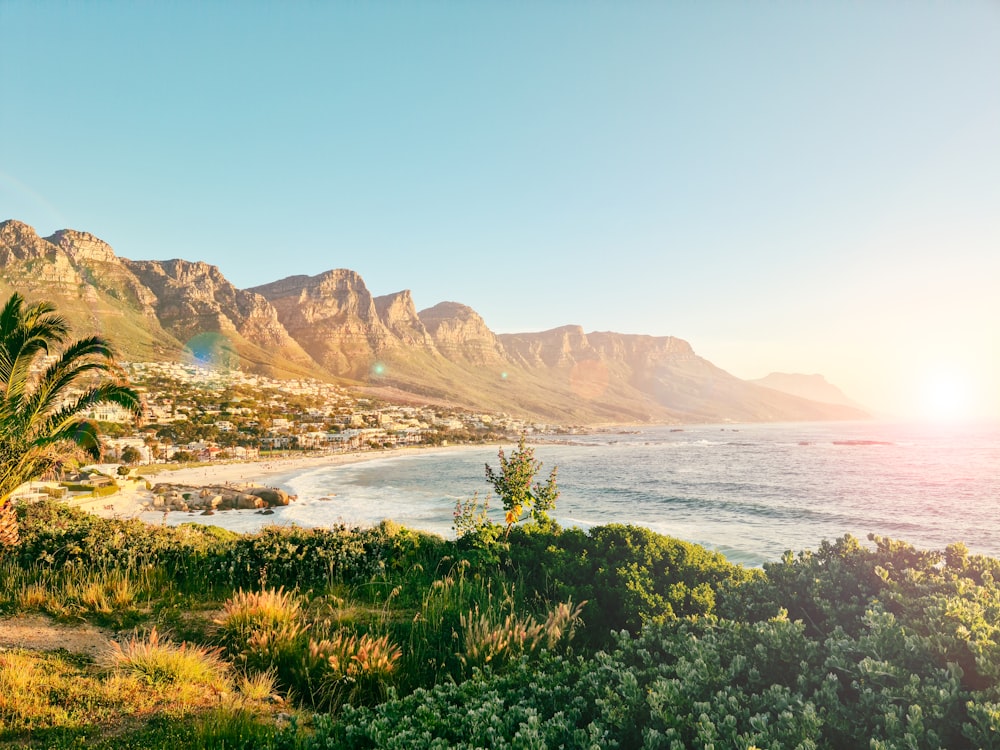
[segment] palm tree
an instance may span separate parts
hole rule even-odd
[[[99,403],[113,403],[125,408],[138,419],[142,413],[141,399],[125,380],[107,341],[95,335],[68,343],[59,354],[49,350],[64,343],[69,332],[68,321],[55,313],[55,307],[46,301],[26,306],[22,295],[14,293],[0,311],[0,550],[19,543],[19,531],[10,495],[23,483],[35,479],[82,453],[99,460],[101,451],[96,425],[82,416],[82,412]]]

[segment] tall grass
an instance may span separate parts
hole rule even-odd
[[[249,673],[272,673],[284,689],[295,687],[295,672],[307,643],[309,623],[305,622],[299,597],[280,588],[255,592],[239,591],[225,602],[222,615],[214,621],[216,642],[233,658],[239,661]]]
[[[140,611],[154,596],[163,597],[172,587],[165,573],[150,566],[133,567],[65,565],[57,568],[41,562],[22,567],[11,559],[0,561],[0,607],[8,611],[37,611],[59,619],[89,618],[102,624],[120,628],[134,626],[140,617]]]
[[[112,671],[134,675],[151,684],[157,685],[162,684],[208,688],[220,693],[228,686],[228,667],[220,657],[219,649],[183,643],[177,644],[165,639],[153,627],[144,638],[137,634],[120,644],[114,641],[104,661]]]
[[[399,647],[385,635],[376,637],[366,634],[360,636],[342,629],[330,638],[317,641],[311,639],[297,671],[298,683],[310,703],[319,708],[335,711],[344,703],[355,705],[370,705],[385,699],[402,653]]]
[[[505,664],[524,654],[533,654],[543,649],[552,650],[557,646],[572,639],[586,601],[573,606],[572,600],[554,605],[542,622],[530,615],[520,615],[510,610],[504,616],[499,608],[476,609],[461,616],[462,636],[462,652],[460,658],[464,667],[470,672],[472,667],[496,666]]]

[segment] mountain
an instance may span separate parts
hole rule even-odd
[[[40,238],[32,227],[16,221],[0,222],[0,294],[5,299],[16,290],[29,300],[46,299],[56,304],[60,313],[72,321],[77,334],[98,333],[116,342],[126,358],[141,360],[169,359],[179,357],[182,344],[160,324],[155,308],[156,297],[115,255],[107,244],[87,233],[64,230],[45,238]]]
[[[73,322],[76,335],[97,332],[111,339],[126,360],[193,360],[212,365],[235,367],[279,378],[304,376],[346,382],[375,394],[516,414],[559,423],[682,422],[852,419],[867,416],[855,404],[820,399],[740,380],[698,356],[687,342],[678,338],[586,331],[575,325],[535,333],[495,334],[475,310],[458,302],[443,302],[418,312],[408,290],[374,297],[357,272],[339,268],[314,276],[297,275],[245,290],[234,287],[216,266],[190,260],[135,261],[117,256],[108,244],[89,234],[65,229],[43,239],[26,224],[11,220],[0,223],[0,292],[20,291],[30,300],[48,298]]]
[[[161,325],[184,345],[184,356],[209,364],[241,367],[270,376],[308,375],[323,376],[322,371],[279,321],[277,312],[263,297],[250,291],[239,290],[226,280],[217,267],[205,263],[180,260],[156,261],[130,261],[122,259],[123,263],[153,296],[152,306]]]
[[[748,381],[780,392],[822,403],[846,406],[864,411],[865,407],[854,401],[847,396],[837,387],[831,384],[820,374],[798,374],[773,372],[763,378]]]

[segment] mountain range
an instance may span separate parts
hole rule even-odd
[[[236,289],[215,266],[190,260],[131,260],[117,255],[108,244],[88,233],[63,229],[43,239],[27,224],[10,220],[0,223],[0,294],[18,291],[29,300],[49,299],[73,323],[75,336],[98,332],[112,341],[124,361],[191,361],[222,367],[235,367],[280,379],[307,377],[343,383],[389,400],[450,404],[463,408],[503,412],[564,424],[827,420],[866,418],[866,411],[844,397],[831,399],[832,391],[804,386],[813,376],[785,376],[751,383],[733,376],[696,354],[688,342],[676,337],[593,332],[571,325],[534,333],[495,334],[469,305],[446,301],[417,312],[409,290],[373,297],[358,272],[339,268],[314,276],[292,276],[249,289]]]

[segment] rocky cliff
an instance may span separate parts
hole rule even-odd
[[[358,274],[352,270],[338,269],[315,276],[295,276],[251,289],[268,300],[274,307],[282,324],[314,360],[331,373],[355,379],[365,379],[378,354],[393,342],[393,335],[380,319],[373,297]]]
[[[483,319],[470,307],[454,302],[443,302],[419,312],[419,318],[432,338],[437,349],[446,358],[476,365],[492,362],[507,361],[507,355],[497,336],[488,327]]]
[[[400,292],[373,298],[378,318],[391,335],[393,344],[416,348],[429,352],[436,352],[434,340],[417,313],[410,290],[405,290]]]
[[[134,261],[121,258],[104,242],[88,233],[63,230],[43,239],[24,223],[9,220],[0,224],[0,291],[50,300],[74,322],[77,335],[98,332],[111,338],[126,359],[197,359],[207,364],[234,366],[276,377],[303,376],[333,379],[476,409],[502,411],[563,423],[829,419],[858,418],[864,414],[850,404],[816,401],[738,379],[698,356],[687,342],[678,338],[590,332],[572,325],[541,332],[497,335],[471,306],[447,301],[417,312],[409,291],[374,297],[356,272],[340,268],[314,276],[293,276],[247,290],[236,289],[215,266],[194,260]]]
[[[88,233],[63,230],[43,239],[29,226],[13,220],[0,223],[0,292],[5,296],[17,290],[29,300],[48,299],[56,304],[60,312],[74,322],[76,329],[103,335],[112,340],[124,356],[131,358],[158,359],[176,356],[180,343],[161,327],[153,305],[156,298],[115,255],[107,244]]]
[[[221,273],[217,267],[204,263],[176,259],[165,261],[123,261],[155,298],[153,305],[161,325],[184,343],[189,356],[200,358],[199,343],[206,334],[217,334],[226,341],[209,356],[222,356],[230,366],[247,364],[251,369],[268,374],[319,372],[312,359],[290,335],[278,319],[277,311],[260,294],[235,288]]]

